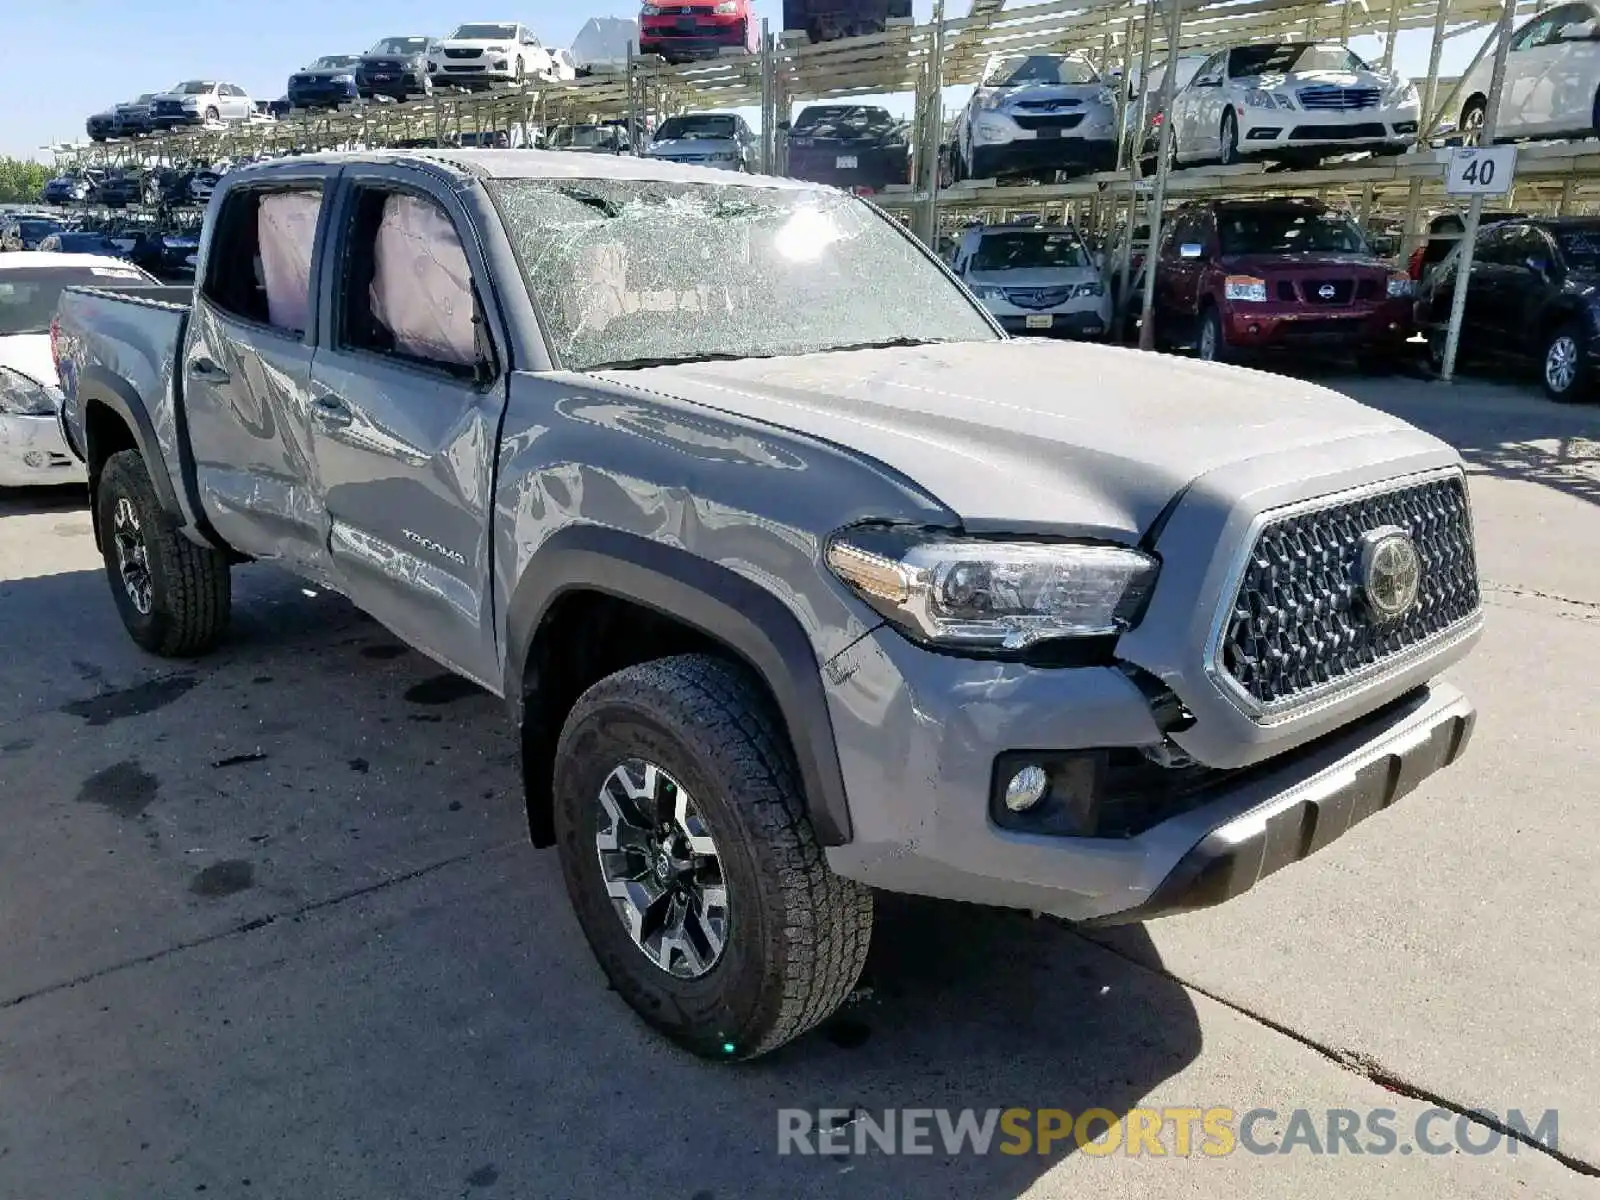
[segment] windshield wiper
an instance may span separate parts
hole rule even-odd
[[[953,340],[946,338],[895,337],[887,339],[825,347],[821,352],[844,352],[862,350],[907,347],[944,343]]]
[[[752,358],[769,357],[771,355],[721,352],[704,353],[673,356],[652,356],[618,360],[598,364],[585,368],[591,371],[640,369],[661,366],[718,361],[735,361]]]

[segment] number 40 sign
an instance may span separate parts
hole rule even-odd
[[[1445,192],[1451,195],[1502,195],[1508,192],[1513,182],[1516,158],[1516,147],[1510,145],[1490,148],[1457,147],[1451,150],[1447,166]]]

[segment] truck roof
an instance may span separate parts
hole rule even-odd
[[[115,269],[121,272],[134,272],[139,268],[125,260],[109,256],[85,253],[46,251],[33,251],[23,254],[8,254],[0,257],[0,272],[9,268],[26,269],[32,268],[67,267]]]
[[[524,149],[407,149],[328,152],[288,157],[239,168],[224,177],[227,181],[268,172],[293,171],[309,163],[346,164],[390,163],[450,171],[459,175],[498,179],[604,179],[693,183],[714,183],[798,190],[819,190],[821,184],[776,177],[737,175],[711,168],[682,165],[666,160],[631,156]]]

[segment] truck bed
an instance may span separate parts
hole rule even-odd
[[[143,285],[118,288],[70,287],[63,291],[57,310],[57,350],[64,396],[63,417],[72,450],[87,457],[86,411],[89,400],[113,408],[135,432],[159,492],[169,488],[168,482],[192,479],[192,470],[185,470],[187,450],[173,368],[189,314],[194,289],[187,286]],[[162,495],[185,520],[194,518],[186,497]]]

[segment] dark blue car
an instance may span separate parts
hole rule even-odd
[[[356,70],[360,63],[360,55],[331,55],[320,57],[288,79],[287,97],[293,107],[302,109],[335,108],[357,99]]]

